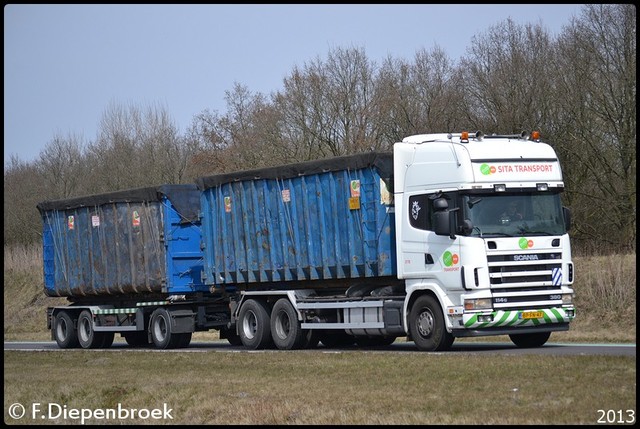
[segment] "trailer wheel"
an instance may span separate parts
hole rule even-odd
[[[533,348],[540,347],[546,343],[549,338],[551,334],[550,332],[542,332],[538,333],[511,334],[509,336],[511,340],[517,347],[522,348]]]
[[[274,306],[271,313],[270,324],[272,336],[275,345],[278,349],[285,350],[291,350],[300,348],[304,339],[303,336],[304,333],[300,326],[295,309],[288,298],[280,298]]]
[[[446,327],[444,317],[439,305],[435,298],[429,295],[424,295],[417,298],[411,309],[409,317],[409,329],[412,339],[420,351],[441,351],[449,349],[454,341],[454,337],[446,331]]]
[[[180,338],[176,347],[179,348],[187,348],[189,345],[191,341],[192,337],[192,334],[193,333],[189,332],[187,333],[175,334]]]
[[[243,304],[239,314],[239,321],[240,327],[239,334],[243,345],[248,348],[253,349],[261,349],[267,347],[271,341],[270,316],[265,304],[259,301],[253,299],[249,299]]]
[[[149,344],[148,332],[146,331],[138,331],[126,332],[122,334],[127,344],[134,347],[139,346],[145,346]]]
[[[113,344],[115,337],[115,333],[113,332],[102,332],[101,334],[103,337],[102,344],[98,347],[101,348],[109,348]]]
[[[77,348],[79,344],[76,327],[74,327],[74,323],[68,312],[64,311],[60,311],[55,315],[53,328],[54,330],[54,337],[59,347],[63,349],[73,348]]]
[[[149,330],[150,330],[152,342],[158,349],[172,349],[177,347],[180,342],[180,334],[176,334],[172,332],[171,314],[164,308],[158,308],[152,313]]]
[[[102,348],[108,338],[105,338],[105,333],[99,332],[95,332],[93,328],[93,320],[91,312],[88,310],[83,310],[78,317],[77,337],[81,347],[87,349]]]

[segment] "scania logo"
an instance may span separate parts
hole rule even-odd
[[[535,261],[539,260],[538,255],[513,255],[513,260],[516,261],[529,261],[533,260]]]

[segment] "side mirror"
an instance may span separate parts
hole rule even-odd
[[[564,221],[566,228],[567,231],[569,231],[571,227],[571,210],[567,207],[562,206]]]
[[[444,198],[437,198],[434,202],[433,204],[434,210],[438,212],[442,211],[447,210],[449,205],[448,204],[447,200]]]
[[[451,236],[450,211],[439,211],[434,214],[434,232],[438,235],[447,236]]]
[[[468,236],[473,232],[473,228],[474,228],[473,224],[469,219],[465,219],[462,224],[459,228],[462,235]]]

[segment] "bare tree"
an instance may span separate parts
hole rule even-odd
[[[570,181],[570,192],[576,215],[576,234],[583,240],[597,240],[615,247],[635,250],[636,232],[636,7],[629,4],[586,5],[580,18],[573,21],[558,41],[558,49],[553,62],[556,79],[554,105],[553,113],[559,125],[555,131],[568,168],[564,168]]]
[[[376,64],[368,60],[363,49],[345,49],[339,48],[331,51],[325,61],[317,58],[300,69],[296,67],[284,81],[284,90],[274,96],[274,103],[283,116],[282,129],[290,140],[291,149],[298,153],[298,158],[310,159],[341,155],[369,150],[379,141],[376,125],[373,119],[374,106],[376,102],[375,83]]]
[[[36,205],[41,201],[49,197],[47,192],[41,184],[45,183],[35,162],[26,162],[19,160],[15,155],[10,158],[9,164],[5,166],[4,177],[4,214],[3,231],[4,245],[21,243],[26,244],[36,243],[42,232],[42,224]]]
[[[39,155],[38,167],[44,180],[43,184],[50,199],[61,199],[70,197],[82,192],[85,172],[84,155],[84,143],[82,137],[74,134],[70,134],[66,137],[57,134],[45,147]]]
[[[93,192],[101,192],[171,183],[179,183],[186,179],[187,162],[190,156],[175,126],[166,109],[160,106],[149,106],[145,108],[133,105],[127,107],[112,102],[104,112],[101,119],[97,140],[88,146],[87,155],[87,162],[91,167],[91,176],[87,179]]]
[[[462,103],[462,95],[456,77],[456,70],[452,62],[441,48],[437,46],[429,51],[422,49],[417,51],[413,63],[388,57],[381,68],[376,81],[376,90],[380,94],[376,122],[381,130],[381,134],[391,144],[406,136],[413,134],[454,131],[466,123],[461,117],[459,109]]]
[[[487,32],[474,38],[466,56],[461,61],[460,65],[463,78],[465,96],[464,100],[473,127],[488,132],[495,132],[499,133],[538,129],[545,124],[548,105],[546,98],[550,80],[546,59],[550,57],[552,50],[550,38],[541,24],[519,26],[510,19],[489,28]]]
[[[250,92],[245,86],[236,83],[231,91],[226,91],[227,113],[223,115],[205,110],[195,117],[190,130],[190,141],[197,142],[198,152],[190,161],[196,171],[206,171],[210,174],[262,167],[279,164],[290,158],[287,152],[288,148],[281,138],[279,127],[280,115],[263,94]]]

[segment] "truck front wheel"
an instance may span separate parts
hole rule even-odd
[[[424,295],[417,298],[411,309],[409,317],[409,329],[411,337],[419,350],[424,351],[442,351],[450,348],[454,340],[453,336],[447,332],[444,317],[439,304],[435,298],[429,295]]]
[[[74,327],[74,323],[68,312],[64,311],[59,311],[54,318],[53,330],[54,328],[54,337],[59,347],[63,349],[74,348],[78,347],[79,343],[76,328]]]
[[[260,301],[249,299],[243,304],[239,314],[238,322],[240,325],[239,334],[243,345],[250,349],[261,349],[267,347],[271,340],[270,317],[266,305]]]
[[[539,333],[515,334],[510,334],[509,336],[511,340],[517,347],[522,348],[531,348],[540,347],[546,343],[549,338],[551,334],[550,332],[541,332]]]
[[[298,321],[296,310],[287,298],[280,298],[273,307],[270,320],[270,326],[274,343],[277,348],[283,350],[290,350],[300,348],[304,339],[302,330]]]

